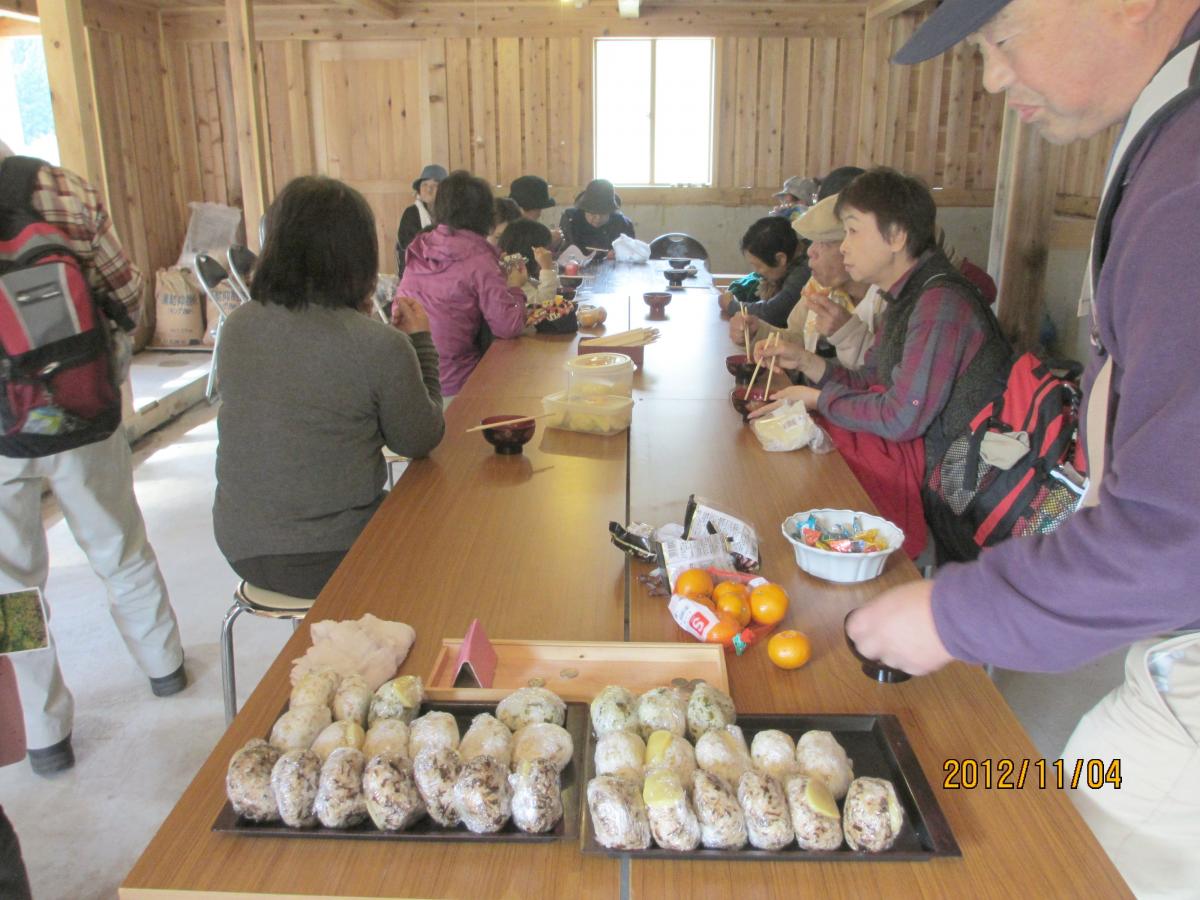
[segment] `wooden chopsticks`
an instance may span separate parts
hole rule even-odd
[[[465,433],[471,433],[488,429],[502,428],[530,421],[534,421],[554,415],[554,413],[545,413],[539,415],[518,417],[494,423],[484,424],[467,429]]]
[[[761,358],[757,363],[747,387],[746,392],[747,397],[750,395],[762,365]],[[776,347],[779,341],[780,332],[773,332],[764,343],[764,351],[771,346],[773,338]],[[769,372],[767,386],[769,390],[769,387],[771,375],[770,374],[773,370],[773,365]]]
[[[586,347],[634,347],[643,346],[655,342],[659,336],[659,330],[652,328],[639,328],[628,331],[582,340],[579,346]]]

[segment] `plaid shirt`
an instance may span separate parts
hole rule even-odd
[[[923,436],[948,401],[956,378],[961,377],[985,342],[986,334],[969,301],[945,287],[934,287],[920,295],[909,319],[901,363],[892,370],[889,388],[875,367],[875,358],[887,327],[887,312],[861,369],[849,370],[830,363],[820,384],[819,411],[835,424],[851,430],[871,433],[891,441],[905,441]],[[924,258],[920,259],[884,296],[885,302],[893,302]]]
[[[135,323],[139,320],[142,306],[141,299],[142,276],[121,245],[98,191],[80,176],[62,168],[46,165],[39,172],[31,205],[50,223],[64,232],[72,248],[82,261],[89,286],[96,295],[107,294],[124,305]]]

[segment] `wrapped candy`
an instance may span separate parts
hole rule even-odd
[[[797,535],[802,542],[808,546],[840,553],[861,553],[882,551],[888,549],[888,541],[875,529],[864,529],[860,516],[855,516],[850,525],[838,524],[827,530],[820,525],[815,516],[810,514],[799,526]]]

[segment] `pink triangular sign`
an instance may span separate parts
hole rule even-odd
[[[454,687],[471,687],[490,688],[493,684],[498,661],[498,657],[479,620],[475,619],[471,623],[464,638],[456,661],[454,683]]]

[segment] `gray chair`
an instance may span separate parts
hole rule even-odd
[[[225,712],[227,724],[231,723],[236,714],[237,706],[233,635],[233,623],[243,613],[269,618],[290,620],[295,631],[315,600],[294,597],[260,588],[242,580],[235,591],[233,604],[226,613],[222,626],[220,651]]]
[[[233,244],[228,249],[226,255],[229,278],[242,303],[250,302],[249,285],[253,268],[257,260],[257,255],[242,244]]]
[[[217,300],[215,292],[220,283],[228,278],[227,272],[219,262],[206,254],[202,253],[197,255],[195,260],[197,278],[206,296],[218,313],[218,321],[213,331],[214,341],[210,372],[206,388],[206,400],[212,401],[217,391],[217,349],[219,344],[221,329],[226,318],[224,310]]]
[[[686,258],[708,261],[709,255],[703,245],[696,239],[684,233],[666,233],[656,238],[650,242],[651,259]]]

